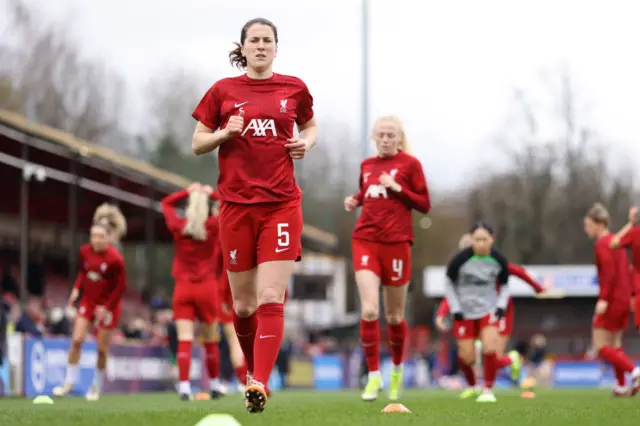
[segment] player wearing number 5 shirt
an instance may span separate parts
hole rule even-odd
[[[361,167],[360,192],[345,199],[345,210],[352,211],[360,205],[362,209],[353,234],[352,255],[361,304],[361,339],[369,373],[368,382],[362,395],[364,401],[374,401],[383,385],[380,368],[379,288],[383,286],[385,316],[389,329],[388,334],[393,366],[390,379],[389,396],[390,400],[397,400],[402,386],[402,365],[407,331],[404,315],[408,284],[411,276],[411,246],[413,238],[412,221],[412,209],[426,214],[430,208],[428,189],[420,162],[407,153],[407,141],[402,123],[397,117],[381,117],[374,122],[372,138],[377,147],[377,156],[363,160]]]
[[[313,109],[313,100],[305,83],[300,78],[273,73],[272,65],[277,53],[278,33],[275,24],[265,19],[259,18],[247,22],[241,30],[240,41],[230,55],[231,63],[248,72],[241,76],[219,80],[207,92],[193,113],[197,123],[192,142],[194,153],[201,155],[219,148],[218,158],[220,171],[218,188],[222,202],[220,217],[220,237],[234,303],[234,326],[247,361],[250,378],[245,395],[246,408],[251,412],[262,412],[268,397],[265,388],[278,354],[284,330],[283,305],[286,289],[293,270],[293,262],[300,258],[302,225],[301,191],[295,181],[293,159],[303,159],[307,151],[316,143],[317,130]],[[293,133],[297,125],[299,137]]]

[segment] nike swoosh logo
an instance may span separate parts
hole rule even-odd
[[[236,102],[235,107],[236,108],[238,108],[248,103],[248,101],[241,103],[237,104]]]
[[[277,336],[273,335],[260,335],[260,339],[270,338],[274,338]]]
[[[289,248],[276,248],[275,251],[277,253],[279,253],[287,250]]]

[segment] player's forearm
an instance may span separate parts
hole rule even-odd
[[[615,249],[620,247],[620,243],[623,237],[633,228],[634,224],[630,223],[627,223],[618,233],[617,232],[611,242],[611,248]]]
[[[445,283],[444,294],[449,306],[450,312],[454,313],[461,313],[461,305],[456,292],[454,285],[451,280],[447,278]]]
[[[411,208],[425,214],[429,212],[431,206],[430,203],[430,198],[428,192],[420,193],[416,193],[407,188],[398,185],[395,191],[396,195],[407,205]]]
[[[85,274],[83,272],[79,272],[76,279],[74,283],[73,289],[80,291],[82,289],[84,282],[85,278]]]
[[[300,131],[300,138],[301,138],[307,141],[308,145],[308,149],[311,149],[316,143],[318,135],[318,130],[316,125],[312,125]]]
[[[218,129],[212,133],[200,131],[194,132],[192,140],[192,150],[197,155],[202,155],[214,151],[223,143],[230,139],[228,132],[223,129]]]
[[[497,304],[497,308],[505,310],[507,307],[509,301],[510,295],[510,293],[508,285],[501,285],[499,288],[498,293]]]
[[[436,313],[436,316],[440,317],[444,317],[448,316],[450,312],[449,305],[446,298],[441,301],[441,302]]]

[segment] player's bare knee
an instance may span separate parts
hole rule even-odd
[[[252,315],[257,309],[257,300],[250,300],[234,299],[234,309],[238,317],[244,318]]]
[[[258,305],[272,304],[277,303],[284,303],[285,292],[287,287],[283,285],[284,289],[281,289],[279,285],[271,285],[263,287],[258,293]]]
[[[209,342],[218,342],[220,339],[217,323],[213,322],[215,323],[206,324],[203,328],[203,341],[208,343]]]
[[[71,343],[70,352],[77,353],[78,353],[82,350],[81,349],[83,342],[81,339],[73,339]]]
[[[361,318],[366,321],[373,321],[379,318],[379,306],[376,304],[370,304],[364,305],[363,303],[362,307]]]
[[[404,319],[404,316],[402,312],[386,312],[385,314],[385,318],[388,324],[393,325],[401,324]]]

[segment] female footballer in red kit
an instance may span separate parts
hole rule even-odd
[[[245,404],[249,413],[262,412],[267,401],[266,385],[280,349],[284,328],[284,299],[295,261],[301,258],[302,213],[301,192],[295,180],[293,160],[303,158],[316,142],[317,128],[313,110],[313,100],[305,83],[300,78],[273,73],[273,63],[278,51],[278,33],[274,23],[259,17],[246,23],[241,31],[239,44],[230,54],[231,63],[247,71],[244,75],[217,81],[207,92],[192,114],[198,122],[192,140],[192,149],[198,156],[219,149],[219,170],[218,188],[221,198],[220,235],[234,303],[234,326],[246,359],[249,377],[245,394]],[[293,133],[297,124],[299,137]]]
[[[592,324],[592,340],[594,348],[600,359],[606,361],[613,367],[618,383],[614,392],[614,396],[636,395],[640,389],[640,368],[636,367],[625,353],[622,344],[623,335],[628,325],[630,317],[632,288],[627,254],[623,251],[616,250],[611,247],[615,243],[614,235],[609,232],[610,215],[604,206],[597,202],[587,213],[584,219],[584,228],[587,235],[595,240],[594,249],[599,288],[599,295],[595,308]],[[630,375],[631,383],[631,390],[626,389],[626,375]]]
[[[82,345],[90,328],[95,324],[97,328],[97,365],[92,386],[86,394],[86,399],[90,401],[98,400],[102,391],[104,375],[107,363],[108,350],[113,330],[118,327],[121,310],[121,302],[126,289],[126,273],[124,259],[116,248],[110,242],[113,238],[104,224],[94,224],[90,231],[90,243],[80,247],[79,270],[68,304],[72,306],[78,299],[81,292],[80,306],[74,324],[66,374],[63,385],[53,388],[54,396],[63,396],[72,392],[79,375],[78,365],[80,360]]]
[[[218,324],[216,320],[217,312],[217,284],[215,278],[215,255],[219,229],[217,211],[209,208],[209,200],[218,198],[211,187],[194,183],[187,189],[166,196],[162,201],[162,209],[166,224],[174,239],[174,259],[172,273],[175,283],[173,298],[173,309],[178,338],[177,360],[179,377],[178,391],[182,400],[191,400],[190,372],[192,348],[194,337],[194,320],[200,320],[202,328],[211,398],[219,398],[222,394],[219,378]],[[187,200],[186,208],[184,217],[179,217],[174,204]]]
[[[360,327],[362,344],[368,368],[368,382],[362,395],[364,401],[374,401],[383,385],[380,369],[379,291],[382,285],[386,321],[389,328],[389,344],[392,355],[392,367],[389,390],[389,399],[398,400],[403,380],[402,367],[407,329],[405,318],[405,309],[408,285],[411,278],[411,247],[413,239],[412,210],[428,213],[430,209],[430,199],[422,166],[416,158],[408,154],[407,140],[402,123],[396,116],[379,117],[374,123],[372,137],[376,145],[377,155],[363,161],[361,165],[360,190],[357,194],[347,197],[344,202],[345,209],[350,212],[362,205],[362,210],[353,233],[352,255],[362,310]]]

